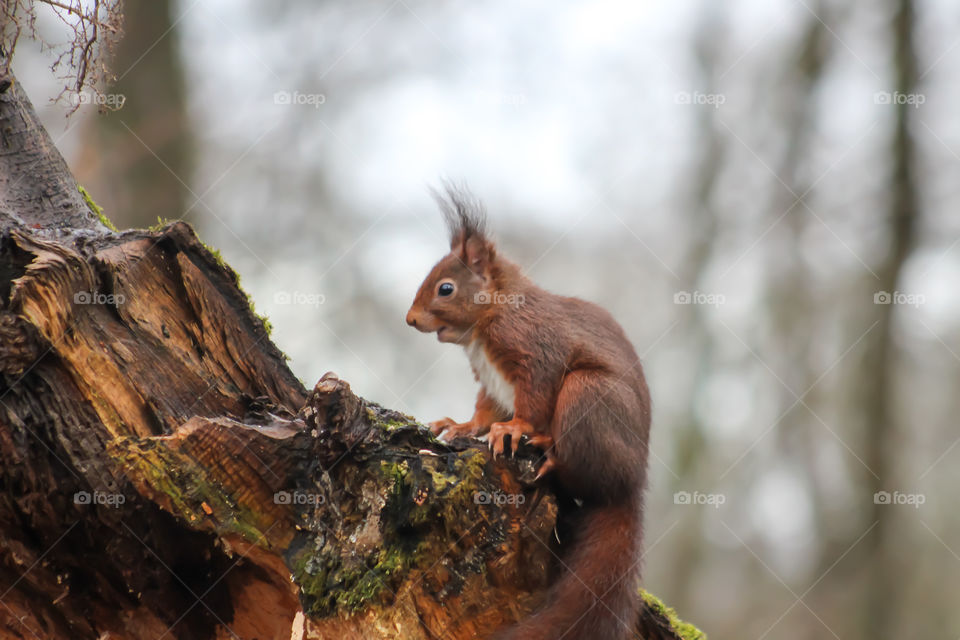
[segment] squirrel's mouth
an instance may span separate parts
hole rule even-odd
[[[459,341],[461,337],[456,329],[446,325],[442,325],[437,330],[437,337],[439,342],[451,343],[455,343]]]

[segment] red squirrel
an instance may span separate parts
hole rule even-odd
[[[450,230],[451,250],[425,278],[406,317],[406,323],[423,332],[436,333],[439,341],[463,345],[480,386],[473,417],[462,424],[446,418],[429,424],[433,432],[442,436],[486,436],[495,455],[516,449],[522,437],[546,452],[538,475],[548,474],[558,491],[562,518],[571,534],[562,551],[563,572],[549,590],[543,605],[526,619],[493,635],[499,640],[618,640],[634,637],[641,602],[639,592],[643,508],[651,403],[640,360],[620,325],[603,308],[580,299],[556,295],[537,287],[517,266],[500,255],[486,233],[484,208],[463,192],[448,187],[446,197],[437,196]]]

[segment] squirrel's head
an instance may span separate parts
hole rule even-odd
[[[482,206],[466,194],[447,185],[446,196],[434,193],[450,230],[450,252],[435,265],[422,284],[406,317],[407,324],[423,332],[436,332],[439,341],[466,344],[471,340],[473,327],[491,307],[492,283],[492,269],[495,258],[495,248],[485,233],[485,213]]]

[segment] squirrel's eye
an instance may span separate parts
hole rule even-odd
[[[452,295],[454,291],[454,285],[449,282],[445,282],[440,284],[438,288],[438,295],[445,297]]]

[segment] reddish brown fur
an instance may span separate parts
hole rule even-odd
[[[435,266],[419,289],[406,321],[422,331],[439,331],[440,340],[466,345],[481,339],[489,359],[515,390],[513,412],[510,416],[481,389],[472,420],[458,424],[448,418],[431,424],[435,431],[461,435],[480,435],[489,432],[494,451],[502,451],[504,435],[511,434],[514,448],[521,433],[545,448],[554,481],[569,503],[563,516],[572,522],[570,540],[565,542],[563,564],[568,568],[554,584],[543,607],[528,619],[500,633],[500,640],[556,640],[617,639],[631,637],[640,604],[638,587],[650,412],[650,399],[639,359],[622,329],[608,312],[589,302],[551,294],[532,283],[516,265],[499,256],[483,229],[483,211],[452,191],[442,204],[451,227],[451,252]],[[454,285],[454,295],[440,296],[437,288],[446,281]]]

